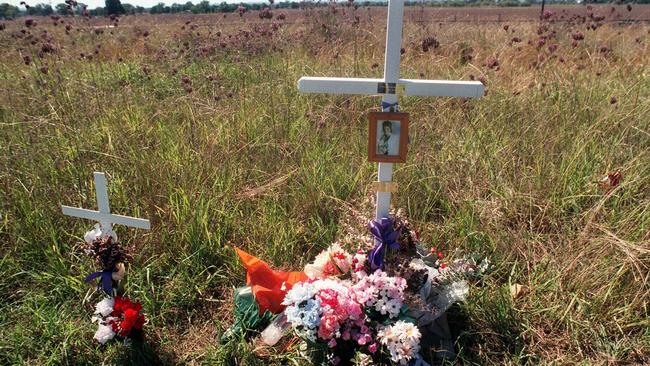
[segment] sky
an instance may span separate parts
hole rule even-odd
[[[169,5],[176,3],[184,4],[188,1],[192,1],[194,3],[198,3],[203,0],[121,0],[122,3],[127,3],[136,6],[141,6],[148,8],[153,6],[161,2]],[[35,5],[39,3],[48,4],[54,8],[57,4],[65,2],[63,0],[25,0],[28,5]],[[97,7],[104,7],[105,3],[104,0],[77,0],[78,2],[86,4],[90,10]],[[217,4],[224,1],[228,3],[235,3],[246,2],[248,3],[261,2],[261,0],[211,0],[210,4]],[[22,0],[0,0],[0,3],[7,3],[18,6]]]

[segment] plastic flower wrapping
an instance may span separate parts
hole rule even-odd
[[[289,284],[283,283],[279,290],[273,292],[281,310],[271,315],[265,306],[268,326],[261,332],[261,340],[268,345],[273,346],[285,335],[292,334],[302,341],[301,352],[316,365],[366,365],[383,364],[406,365],[428,365],[420,353],[427,338],[434,332],[436,320],[455,303],[464,300],[469,290],[469,279],[486,271],[489,264],[488,259],[478,262],[468,256],[446,263],[444,254],[435,248],[425,248],[407,220],[398,212],[397,216],[369,222],[366,238],[347,238],[330,246],[317,255],[313,261],[304,267],[305,279]],[[256,270],[247,265],[249,286],[261,286],[250,274]],[[264,292],[263,299],[256,297],[257,303],[268,303],[270,297]],[[252,327],[239,323],[237,329]],[[255,307],[255,314],[263,310],[259,307]]]
[[[98,327],[93,338],[102,344],[114,339],[128,341],[136,334],[141,335],[145,320],[140,303],[132,301],[123,295],[119,285],[125,275],[125,264],[130,258],[125,249],[119,245],[116,234],[112,231],[104,229],[97,223],[93,229],[85,234],[83,251],[93,259],[99,270],[86,276],[85,282],[91,283],[97,280],[96,293],[102,298],[95,306],[92,322],[97,323]]]

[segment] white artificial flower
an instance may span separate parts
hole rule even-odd
[[[335,264],[339,270],[343,273],[347,273],[350,269],[352,256],[346,251],[337,243],[333,243],[328,250],[328,251]]]
[[[104,344],[115,336],[115,332],[113,332],[111,325],[99,324],[98,328],[94,336],[94,340],[95,338],[99,343]]]
[[[106,230],[102,230],[100,224],[95,224],[93,229],[85,233],[84,238],[85,242],[89,244],[90,244],[96,239],[100,237],[105,237],[112,236],[114,241],[117,241],[117,235],[112,231]]]
[[[317,255],[313,263],[307,264],[304,269],[305,274],[311,279],[315,279],[324,278],[326,275],[326,266],[334,267],[335,270],[344,273],[348,272],[350,270],[351,262],[351,255],[341,248],[340,244],[334,243],[327,249]]]
[[[316,292],[327,289],[332,289],[338,293],[347,293],[350,285],[349,281],[336,280],[327,278],[313,282],[313,285]]]
[[[414,260],[413,258],[409,264],[409,267],[417,271],[421,270],[425,270],[429,268],[424,262],[423,260],[419,258],[415,258]]]
[[[282,305],[288,305],[299,304],[313,297],[315,293],[314,285],[310,283],[303,282],[299,282],[292,287],[286,294],[283,300]]]
[[[354,257],[352,258],[357,259],[357,265],[361,265],[361,266],[365,265],[365,263],[367,259],[367,254],[364,252],[360,252],[362,253],[357,252],[354,256]]]
[[[108,316],[113,311],[114,305],[115,302],[113,298],[105,298],[95,305],[95,314],[104,317]]]
[[[379,338],[381,343],[386,346],[390,353],[392,361],[405,366],[412,358],[416,357],[420,347],[419,342],[420,342],[421,334],[417,326],[411,323],[402,321],[396,321],[393,325],[384,327],[380,329],[377,335]]]
[[[391,299],[387,302],[388,314],[389,312],[391,318],[399,315],[402,306],[402,302],[397,299]]]
[[[445,288],[445,296],[451,304],[456,302],[465,301],[467,293],[469,292],[469,286],[466,280],[456,281],[451,284]]]
[[[84,238],[85,242],[89,244],[91,244],[95,239],[101,235],[101,231],[100,226],[99,224],[95,224],[93,229],[85,233]]]
[[[322,278],[323,274],[323,270],[325,266],[329,261],[329,255],[328,251],[323,251],[317,255],[313,263],[307,264],[304,269],[305,274],[311,279],[315,279]]]
[[[403,334],[406,339],[412,341],[418,341],[421,336],[421,334],[418,328],[414,324],[410,323],[405,323],[406,325],[403,330]]]
[[[291,326],[298,327],[303,325],[303,323],[299,306],[295,305],[291,305],[293,306],[287,306],[284,311],[285,316],[287,317],[287,321],[293,325]]]
[[[365,271],[365,265],[367,261],[367,256],[364,251],[361,253],[357,252],[353,257],[351,262],[356,260],[356,264],[352,264],[352,277],[357,280],[359,280],[368,275]]]

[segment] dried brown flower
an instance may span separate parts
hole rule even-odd
[[[103,270],[113,270],[118,263],[126,263],[130,258],[120,245],[116,243],[113,237],[109,236],[105,238],[97,238],[85,247],[84,250],[88,255],[92,257]]]
[[[421,44],[422,50],[423,52],[427,52],[431,48],[438,48],[440,44],[434,37],[428,37],[424,39],[423,39]]]

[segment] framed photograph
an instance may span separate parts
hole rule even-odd
[[[370,112],[369,118],[368,161],[377,162],[405,163],[406,159],[408,138],[408,127],[409,117],[408,113],[380,112]]]

